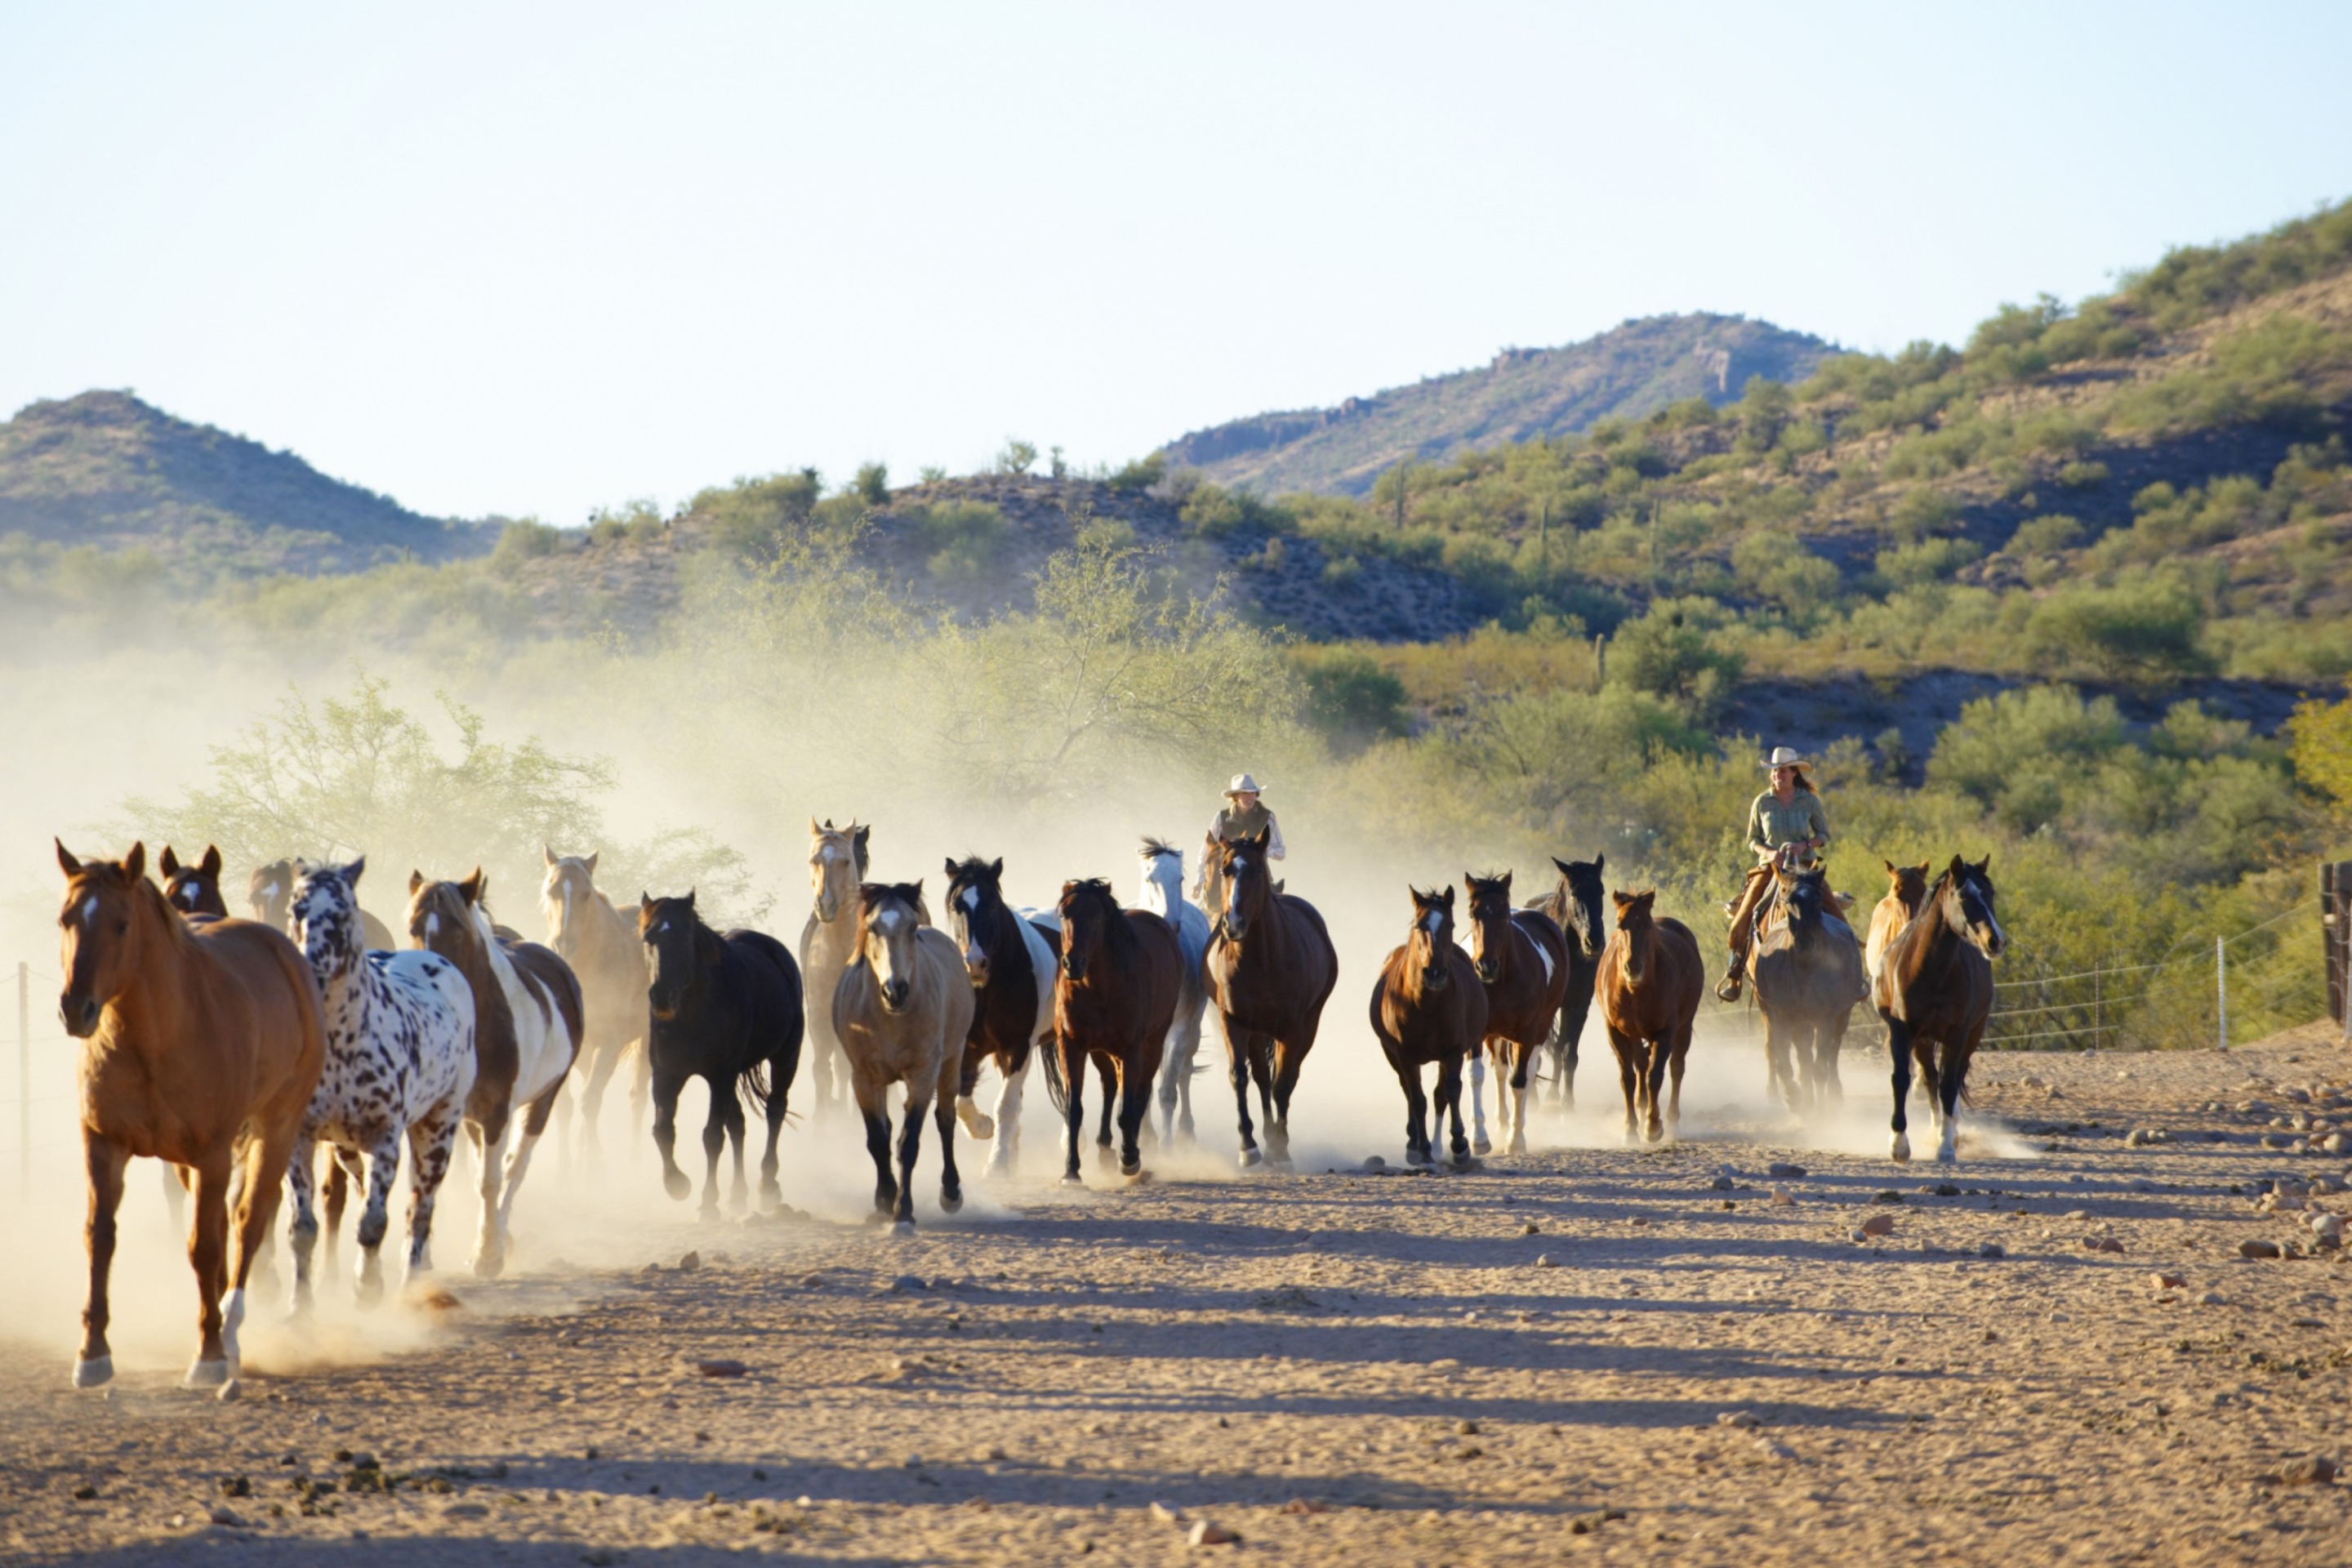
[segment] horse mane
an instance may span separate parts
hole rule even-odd
[[[858,889],[861,910],[872,909],[886,901],[895,900],[906,904],[911,912],[919,910],[921,903],[920,883],[883,883],[861,882]]]
[[[1150,860],[1172,855],[1181,858],[1181,851],[1160,837],[1148,835],[1143,837],[1139,853],[1140,858]]]
[[[1073,900],[1097,897],[1109,905],[1113,912],[1117,912],[1118,908],[1117,897],[1108,881],[1103,878],[1076,879],[1066,884],[1060,902],[1066,905]]]
[[[949,860],[946,867],[950,889],[983,883],[992,886],[1001,885],[1001,871],[996,862],[984,859],[977,855],[971,855],[960,861]]]

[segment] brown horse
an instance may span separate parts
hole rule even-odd
[[[1120,909],[1108,883],[1099,879],[1066,882],[1058,906],[1062,941],[1055,995],[1055,1041],[1045,1056],[1049,1093],[1066,1119],[1066,1184],[1078,1184],[1084,1073],[1089,1058],[1100,1068],[1107,1105],[1115,1077],[1118,1097],[1119,1164],[1123,1175],[1140,1173],[1139,1138],[1181,989],[1182,954],[1173,928],[1155,911]]]
[[[236,1375],[248,1271],[278,1203],[284,1175],[324,1058],[319,984],[300,952],[280,933],[251,922],[225,919],[192,925],[174,912],[144,874],[144,847],[135,844],[121,862],[80,861],[58,843],[56,855],[68,884],[60,916],[61,1018],[68,1034],[80,1040],[79,1099],[89,1197],[86,1235],[91,1273],[74,1385],[94,1387],[111,1379],[109,1286],[126,1163],[134,1155],[162,1159],[192,1173],[195,1215],[188,1251],[199,1294],[201,1346],[187,1376],[193,1386],[218,1384]],[[228,1199],[233,1170],[242,1167],[232,1238]]]
[[[228,912],[219,883],[223,862],[217,847],[208,844],[200,862],[191,865],[179,861],[172,846],[166,843],[159,858],[158,868],[163,879],[165,900],[184,915],[226,918]]]
[[[1222,892],[1218,922],[1203,963],[1204,976],[1226,1045],[1230,1079],[1237,1100],[1242,1167],[1255,1166],[1262,1159],[1252,1127],[1247,1093],[1253,1078],[1259,1090],[1266,1126],[1268,1152],[1276,1164],[1289,1163],[1287,1112],[1303,1060],[1316,1041],[1322,1009],[1337,984],[1337,958],[1323,919],[1309,902],[1275,889],[1267,860],[1268,832],[1218,843],[1212,864]]]
[[[1552,892],[1527,906],[1544,911],[1560,927],[1568,942],[1567,981],[1559,1011],[1546,1047],[1551,1060],[1552,1102],[1572,1111],[1580,1042],[1591,1006],[1600,958],[1608,936],[1603,906],[1605,856],[1597,855],[1591,863],[1551,859],[1559,878]]]
[[[1486,994],[1487,1017],[1484,1053],[1492,1058],[1496,1075],[1498,1119],[1506,1124],[1507,1153],[1524,1152],[1528,1074],[1534,1054],[1550,1037],[1569,981],[1567,941],[1559,924],[1540,910],[1513,910],[1510,900],[1512,874],[1481,878],[1464,873],[1470,914],[1469,953]],[[1481,1095],[1485,1059],[1474,1056],[1469,1067],[1474,1126],[1473,1152],[1483,1153],[1488,1150]]]
[[[1776,866],[1772,911],[1759,925],[1747,963],[1766,1026],[1768,1094],[1777,1092],[1790,1110],[1801,1117],[1843,1101],[1838,1059],[1853,1008],[1864,993],[1861,954],[1849,925],[1836,915],[1825,868],[1805,870]]]
[[[1924,861],[1916,866],[1898,866],[1890,861],[1882,860],[1889,879],[1889,889],[1874,909],[1864,953],[1865,973],[1874,984],[1884,965],[1885,952],[1924,902],[1931,862]]]
[[[921,884],[867,884],[860,885],[854,920],[857,945],[834,992],[830,1019],[847,1058],[851,1087],[865,1123],[867,1147],[877,1171],[876,1207],[908,1235],[914,1225],[912,1181],[926,1111],[936,1114],[942,1160],[940,1207],[950,1215],[961,1207],[962,1194],[955,1159],[953,1104],[961,1081],[961,1058],[975,1003],[972,988],[952,938],[924,921]],[[895,1179],[892,1171],[887,1092],[892,1082],[905,1085],[906,1099]]]
[[[1625,1141],[1634,1142],[1638,1118],[1643,1121],[1642,1136],[1654,1143],[1678,1124],[1680,1088],[1703,987],[1704,969],[1696,938],[1679,920],[1654,915],[1654,889],[1634,894],[1612,891],[1617,926],[1603,952],[1595,991],[1618,1064],[1626,1107]],[[1672,1097],[1662,1118],[1659,1095],[1670,1069]]]
[[[1388,954],[1370,996],[1370,1022],[1387,1059],[1398,1077],[1407,1102],[1407,1161],[1414,1165],[1433,1163],[1432,1136],[1423,1125],[1426,1103],[1421,1079],[1423,1067],[1437,1065],[1436,1110],[1438,1120],[1452,1115],[1451,1156],[1455,1166],[1466,1165],[1472,1154],[1460,1106],[1463,1063],[1487,1035],[1487,994],[1472,959],[1456,945],[1454,936],[1454,891],[1450,886],[1436,894],[1408,888],[1414,904],[1414,923],[1407,941]]]
[[[2006,940],[1995,912],[1996,893],[1989,874],[1990,858],[1970,865],[1957,855],[1924,898],[1920,910],[1891,944],[1873,988],[1873,1001],[1887,1029],[1892,1068],[1891,1158],[1901,1163],[1910,1159],[1906,1110],[1914,1058],[1931,1095],[1931,1110],[1939,1132],[1937,1160],[1948,1164],[1957,1159],[1957,1110],[1970,1062],[1982,1037],[1995,994],[1990,961],[2002,954]]]
[[[592,1162],[600,1156],[599,1120],[605,1089],[625,1057],[635,1062],[629,1089],[629,1127],[634,1137],[649,1101],[650,1067],[644,1043],[648,1021],[646,952],[630,917],[623,916],[593,883],[600,855],[558,857],[544,844],[545,872],[540,901],[549,930],[548,944],[571,968],[581,987],[585,1016],[581,1066],[567,1081],[579,1084],[583,1152]]]

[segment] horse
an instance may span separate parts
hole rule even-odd
[[[975,1140],[995,1140],[984,1173],[991,1176],[1012,1174],[1017,1163],[1021,1106],[1031,1058],[1053,1037],[1055,951],[1037,926],[1005,904],[1000,889],[1003,860],[983,862],[975,857],[946,861],[948,917],[974,994],[974,1007],[964,1042],[954,1103],[957,1116]],[[993,1060],[1003,1081],[992,1116],[980,1112],[972,1098],[982,1060]]]
[[[146,878],[143,844],[135,844],[121,862],[79,860],[58,841],[55,852],[67,886],[60,911],[60,1019],[68,1035],[81,1042],[79,1068],[81,1132],[89,1192],[86,1232],[90,1279],[72,1385],[91,1388],[111,1380],[110,1281],[127,1163],[134,1156],[156,1158],[192,1174],[195,1213],[188,1250],[199,1298],[199,1348],[185,1378],[192,1386],[215,1386],[236,1375],[249,1271],[275,1214],[284,1172],[321,1067],[323,1041],[320,992],[309,968],[283,934],[245,921],[184,921]]]
[[[733,1180],[730,1202],[739,1209],[746,1206],[741,1091],[747,1089],[761,1101],[768,1123],[760,1184],[761,1202],[771,1208],[782,1205],[776,1145],[787,1113],[788,1094],[800,1065],[805,1029],[800,970],[783,945],[765,933],[741,929],[718,933],[700,920],[692,889],[687,895],[656,900],[641,891],[637,928],[648,955],[648,1056],[654,1111],[652,1134],[662,1163],[665,1190],[674,1201],[688,1197],[692,1184],[675,1161],[677,1102],[687,1079],[700,1077],[710,1093],[703,1136],[707,1172],[699,1211],[706,1220],[719,1216],[718,1168],[721,1149],[732,1139]]]
[[[1567,982],[1553,1029],[1544,1047],[1551,1063],[1552,1102],[1572,1112],[1580,1039],[1590,1011],[1601,952],[1608,935],[1603,910],[1605,855],[1597,855],[1591,863],[1551,859],[1560,878],[1551,893],[1525,906],[1549,914],[1567,936]]]
[[[1455,1167],[1466,1165],[1472,1157],[1460,1105],[1464,1060],[1481,1045],[1487,1033],[1487,990],[1480,982],[1475,962],[1456,945],[1454,933],[1454,890],[1450,887],[1429,894],[1411,888],[1415,921],[1406,942],[1388,954],[1370,994],[1370,1021],[1386,1058],[1398,1077],[1407,1102],[1407,1161],[1414,1165],[1434,1163],[1432,1137],[1424,1128],[1425,1100],[1420,1075],[1424,1065],[1437,1064],[1436,1112],[1440,1123],[1449,1112],[1452,1118],[1451,1157]]]
[[[819,1120],[850,1098],[849,1065],[833,1023],[832,998],[858,943],[856,915],[857,891],[868,871],[870,824],[836,829],[829,817],[821,826],[813,816],[810,825],[813,910],[800,940],[799,961],[804,984],[805,1027],[812,1062],[812,1092]]]
[[[1139,907],[1161,915],[1176,933],[1182,959],[1181,984],[1164,1052],[1158,1089],[1161,1121],[1159,1138],[1164,1146],[1180,1137],[1187,1144],[1193,1142],[1194,1128],[1190,1095],[1208,996],[1202,972],[1210,933],[1207,914],[1183,897],[1183,853],[1162,840],[1147,837],[1142,840]]]
[[[1079,1154],[1084,1071],[1089,1058],[1098,1064],[1108,1108],[1115,1075],[1118,1098],[1119,1169],[1130,1177],[1141,1172],[1139,1137],[1181,988],[1182,953],[1174,929],[1154,910],[1120,909],[1108,881],[1083,879],[1066,883],[1058,905],[1063,949],[1055,994],[1055,1047],[1046,1056],[1046,1079],[1053,1100],[1066,1120],[1065,1184],[1080,1184]]]
[[[1765,1022],[1769,1094],[1778,1093],[1790,1110],[1801,1117],[1843,1100],[1837,1064],[1852,1009],[1864,992],[1862,955],[1847,922],[1830,912],[1833,904],[1825,868],[1776,868],[1776,902],[1750,947],[1748,968]]]
[[[388,1227],[388,1204],[404,1136],[412,1157],[405,1284],[430,1269],[429,1238],[435,1206],[476,1074],[476,1013],[472,993],[458,968],[436,953],[364,948],[354,889],[366,866],[363,857],[346,866],[299,867],[290,900],[292,919],[324,996],[325,1064],[302,1121],[289,1170],[295,1208],[290,1238],[295,1258],[297,1309],[310,1305],[311,1257],[319,1228],[313,1207],[314,1153],[321,1140],[336,1152],[339,1165],[359,1153],[368,1158],[367,1196],[356,1233],[363,1256],[354,1289],[362,1305],[373,1305],[383,1294],[379,1251]]]
[[[1913,868],[1882,860],[1889,879],[1889,889],[1874,909],[1863,957],[1868,979],[1874,984],[1883,968],[1887,949],[1924,902],[1932,862],[1925,861]]]
[[[1612,889],[1617,928],[1603,951],[1595,989],[1618,1067],[1626,1106],[1624,1142],[1635,1142],[1637,1119],[1645,1119],[1642,1137],[1654,1143],[1679,1124],[1679,1092],[1703,987],[1704,967],[1696,938],[1679,920],[1654,915],[1654,889],[1633,894]],[[1672,1080],[1671,1100],[1662,1119],[1658,1094],[1670,1069]]]
[[[292,938],[297,936],[292,910],[292,893],[302,873],[303,863],[294,859],[282,858],[254,869],[248,881],[248,906],[253,921],[276,927]],[[390,928],[373,914],[362,909],[358,913],[363,944],[368,951],[394,952],[399,946]]]
[[[1464,873],[1470,917],[1470,953],[1487,998],[1487,1022],[1483,1051],[1493,1058],[1496,1077],[1498,1118],[1507,1125],[1507,1152],[1524,1153],[1528,1073],[1532,1056],[1552,1036],[1567,983],[1567,941],[1559,924],[1539,910],[1513,910],[1509,900],[1512,875],[1481,878]],[[1483,1153],[1488,1150],[1481,1092],[1486,1055],[1473,1054],[1469,1065],[1474,1128],[1473,1152]]]
[[[923,922],[921,884],[859,884],[854,923],[857,944],[832,997],[832,1022],[848,1060],[852,1089],[865,1123],[866,1144],[877,1171],[876,1210],[890,1215],[899,1235],[913,1232],[912,1179],[926,1110],[936,1113],[943,1164],[940,1202],[946,1214],[958,1211],[963,1200],[954,1154],[952,1104],[961,1080],[961,1058],[975,1005],[974,994],[953,939]],[[887,1094],[892,1082],[903,1083],[907,1093],[895,1180],[892,1173]]]
[[[157,865],[164,879],[165,901],[184,916],[205,916],[226,919],[228,911],[218,884],[223,862],[217,847],[208,844],[201,860],[194,866],[179,861],[171,844],[164,845]]]
[[[1989,874],[1990,858],[1970,865],[1957,855],[1923,898],[1920,909],[1890,944],[1872,990],[1873,1002],[1887,1030],[1892,1068],[1891,1158],[1901,1163],[1910,1159],[1906,1110],[1914,1058],[1931,1095],[1931,1109],[1938,1133],[1938,1163],[1957,1160],[1958,1105],[1964,1092],[1967,1071],[1983,1034],[1995,994],[1990,962],[2005,950],[2006,939],[1995,912],[1996,892]]]
[[[1308,901],[1274,889],[1266,857],[1268,832],[1216,844],[1213,863],[1223,894],[1220,918],[1203,962],[1203,975],[1226,1047],[1230,1079],[1237,1100],[1242,1167],[1253,1167],[1262,1161],[1252,1125],[1246,1091],[1253,1078],[1257,1084],[1266,1124],[1268,1151],[1276,1164],[1288,1164],[1287,1111],[1303,1060],[1315,1043],[1322,1010],[1337,983],[1337,957],[1322,917]]]
[[[465,977],[477,1007],[477,1078],[467,1105],[466,1121],[480,1167],[481,1221],[472,1268],[478,1278],[498,1278],[510,1240],[510,1214],[532,1153],[578,1058],[584,1033],[583,988],[568,964],[551,950],[537,943],[501,941],[484,904],[488,880],[478,867],[465,881],[428,881],[413,870],[407,921],[412,943],[450,960]],[[521,1137],[510,1155],[505,1147],[512,1113],[519,1107],[525,1110]]]
[[[543,844],[545,868],[541,900],[549,932],[548,945],[565,961],[579,983],[585,1016],[580,1055],[586,1073],[579,1095],[584,1152],[592,1162],[601,1155],[599,1123],[604,1092],[625,1057],[635,1056],[629,1095],[631,1130],[639,1127],[648,1097],[649,1069],[644,1044],[647,1025],[646,953],[628,921],[593,884],[600,854],[558,857]]]

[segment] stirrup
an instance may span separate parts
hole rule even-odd
[[[1740,999],[1743,987],[1743,976],[1736,973],[1726,976],[1715,986],[1715,994],[1718,1000],[1727,1003],[1737,1002]]]

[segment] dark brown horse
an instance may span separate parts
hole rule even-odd
[[[1471,959],[1454,939],[1454,889],[1448,887],[1433,894],[1411,889],[1415,921],[1406,942],[1388,954],[1370,996],[1370,1022],[1384,1053],[1399,1079],[1407,1101],[1407,1161],[1416,1165],[1434,1163],[1431,1134],[1424,1125],[1426,1103],[1421,1079],[1423,1066],[1437,1065],[1436,1110],[1440,1121],[1452,1115],[1451,1156],[1455,1166],[1467,1164],[1471,1152],[1460,1105],[1464,1061],[1487,1035],[1487,995]]]
[[[121,862],[79,861],[58,843],[56,855],[68,884],[60,914],[61,1018],[68,1034],[80,1040],[81,1131],[89,1190],[86,1234],[90,1272],[82,1340],[72,1379],[79,1388],[111,1379],[109,1285],[125,1168],[133,1155],[162,1159],[192,1173],[195,1215],[188,1252],[199,1291],[201,1347],[187,1376],[193,1385],[218,1384],[236,1375],[248,1273],[276,1209],[293,1148],[324,1059],[320,986],[304,957],[281,933],[246,921],[184,921],[144,875],[144,847],[135,844]],[[241,1173],[232,1237],[228,1199],[233,1170]]]
[[[1824,868],[1805,870],[1776,867],[1774,901],[1749,950],[1748,968],[1765,1022],[1769,1094],[1777,1092],[1790,1110],[1801,1118],[1843,1101],[1838,1060],[1853,1008],[1864,993],[1862,955],[1850,927],[1838,913]]]
[[[1275,889],[1267,860],[1268,833],[1220,843],[1212,864],[1223,894],[1218,921],[1202,968],[1225,1042],[1231,1081],[1237,1099],[1241,1166],[1255,1166],[1261,1159],[1251,1120],[1247,1091],[1253,1078],[1260,1092],[1270,1154],[1277,1165],[1289,1163],[1287,1111],[1303,1060],[1316,1040],[1321,1012],[1337,983],[1337,958],[1323,919],[1310,903]]]
[[[1638,1120],[1643,1139],[1655,1143],[1679,1122],[1679,1093],[1703,986],[1704,968],[1696,939],[1681,921],[1654,915],[1654,889],[1634,894],[1612,891],[1617,925],[1603,952],[1595,992],[1618,1063],[1626,1107],[1625,1141],[1634,1142]],[[1670,1070],[1672,1096],[1662,1117],[1659,1093]]]
[[[1971,1059],[1980,1041],[1995,994],[1990,961],[2002,954],[2006,939],[1995,913],[1996,892],[1989,875],[1990,858],[1970,865],[1956,855],[1926,896],[1921,907],[1891,944],[1873,989],[1873,1002],[1888,1031],[1893,1095],[1890,1156],[1899,1163],[1909,1160],[1906,1106],[1915,1058],[1931,1096],[1931,1110],[1939,1132],[1937,1160],[1948,1163],[1957,1159],[1957,1110]]]
[[[964,965],[975,993],[975,1007],[964,1046],[955,1105],[958,1117],[973,1138],[995,1140],[984,1173],[1010,1176],[1017,1163],[1022,1096],[1033,1055],[1053,1037],[1056,954],[1044,932],[1004,903],[1001,888],[1003,861],[982,862],[977,857],[946,861],[949,928],[962,950]],[[982,1060],[994,1062],[1003,1082],[992,1116],[980,1112],[972,1098]]]
[[[1609,934],[1604,913],[1604,855],[1589,863],[1551,859],[1560,877],[1552,892],[1528,906],[1546,912],[1562,929],[1568,942],[1567,983],[1553,1028],[1545,1048],[1550,1059],[1553,1103],[1572,1111],[1580,1038],[1590,1013],[1601,955]]]
[[[1507,1153],[1524,1152],[1528,1076],[1531,1059],[1553,1031],[1568,978],[1566,938],[1558,923],[1539,910],[1513,910],[1510,900],[1512,876],[1479,878],[1465,873],[1470,919],[1470,955],[1486,994],[1487,1014],[1484,1057],[1492,1060],[1496,1074],[1498,1119],[1505,1123]],[[1488,1149],[1480,1092],[1484,1061],[1475,1057],[1470,1063],[1475,1153]]]
[[[1046,1057],[1047,1089],[1066,1123],[1065,1184],[1078,1184],[1084,1072],[1090,1058],[1100,1070],[1107,1101],[1115,1080],[1118,1098],[1119,1168],[1130,1177],[1140,1172],[1139,1132],[1151,1099],[1181,986],[1181,954],[1174,931],[1162,917],[1148,910],[1121,910],[1107,880],[1085,879],[1065,883],[1059,903],[1061,957],[1055,994],[1055,1041]]]
[[[217,847],[208,844],[200,862],[192,865],[179,861],[172,846],[165,844],[157,865],[163,878],[165,900],[184,915],[226,918],[228,912],[219,883],[223,862]]]

